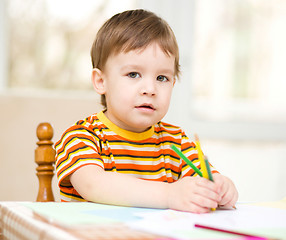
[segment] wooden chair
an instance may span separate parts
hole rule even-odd
[[[35,162],[39,165],[36,169],[37,173],[36,174],[39,180],[39,188],[37,197],[36,201],[43,202],[54,201],[54,197],[52,189],[52,180],[54,173],[55,167],[54,169],[55,161],[55,150],[53,147],[53,142],[51,141],[53,136],[53,129],[50,123],[40,123],[37,128],[37,136],[39,141],[37,143],[38,146],[35,151]]]

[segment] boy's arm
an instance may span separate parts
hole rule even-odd
[[[98,166],[92,165],[89,165],[82,167],[73,173],[70,178],[71,183],[80,195],[85,199],[89,201],[108,204],[127,206],[158,208],[169,208],[178,210],[202,213],[203,212],[208,212],[210,208],[215,208],[221,199],[218,193],[218,187],[214,183],[203,178],[195,177],[186,177],[176,182],[171,184],[163,182],[143,180],[124,174],[113,172],[107,172]]]
[[[79,194],[85,199],[89,201],[108,204],[128,206],[135,206],[161,208],[167,208],[167,198],[163,197],[167,195],[167,190],[168,184],[162,182],[146,181],[124,174],[113,172],[108,172],[99,167],[94,165],[87,165],[79,169],[71,175],[70,180],[72,184]]]

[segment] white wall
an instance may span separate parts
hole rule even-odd
[[[273,201],[282,199],[286,197],[286,142],[256,141],[226,141],[214,140],[210,141],[206,140],[201,143],[211,163],[223,174],[231,178],[235,183],[239,192],[239,201]]]

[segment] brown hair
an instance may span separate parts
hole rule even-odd
[[[105,22],[98,32],[92,46],[91,55],[93,68],[97,68],[103,70],[108,57],[113,54],[117,54],[121,51],[126,52],[133,50],[147,47],[151,42],[157,42],[164,52],[168,55],[173,55],[175,58],[175,76],[178,78],[180,72],[179,59],[179,50],[175,36],[169,25],[162,19],[153,13],[142,9],[138,9],[136,10],[130,10],[115,15]],[[105,95],[101,95],[101,104],[106,107]]]

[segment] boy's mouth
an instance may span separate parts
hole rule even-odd
[[[155,110],[154,106],[151,104],[141,104],[143,105],[136,106],[136,108],[141,109],[146,109]]]

